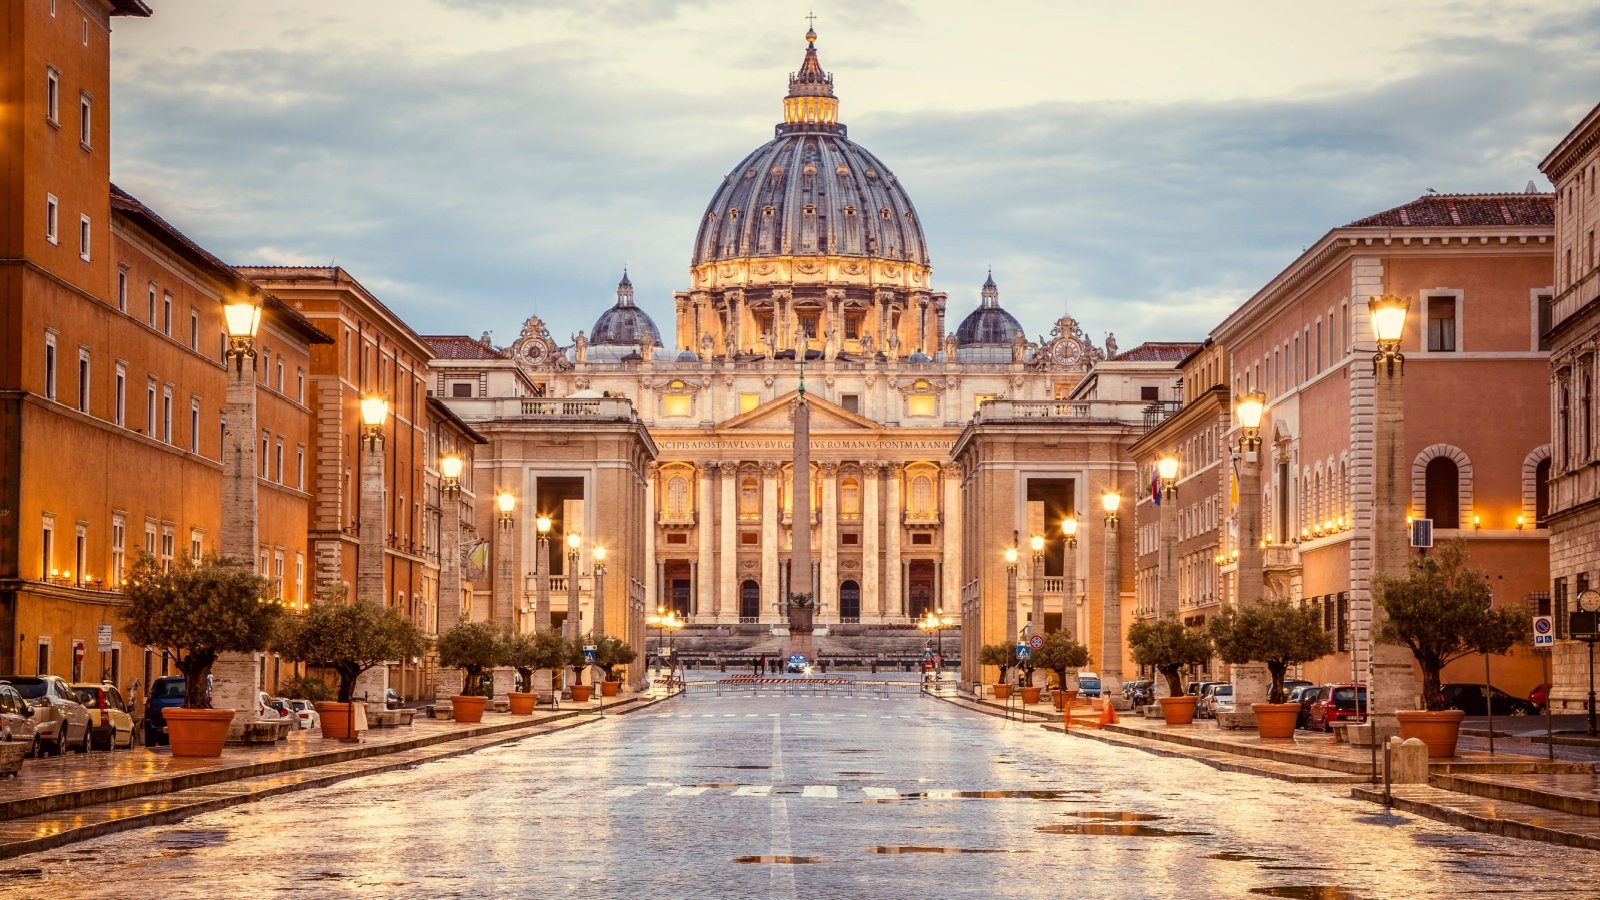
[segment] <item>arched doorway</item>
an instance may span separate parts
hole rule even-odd
[[[860,591],[859,583],[854,580],[847,580],[840,583],[839,593],[840,621],[848,623],[858,622],[861,614]]]
[[[759,584],[753,580],[744,580],[740,586],[740,616],[741,622],[755,622],[759,620],[760,600],[760,591]]]
[[[932,560],[911,560],[908,566],[908,583],[906,587],[909,601],[908,613],[913,620],[919,618],[934,608],[936,566]]]

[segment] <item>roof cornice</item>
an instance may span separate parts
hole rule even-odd
[[[1554,182],[1561,180],[1573,166],[1600,143],[1600,105],[1597,105],[1555,146],[1539,165],[1539,169]]]

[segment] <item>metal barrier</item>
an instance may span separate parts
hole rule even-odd
[[[684,685],[683,696],[748,697],[839,697],[865,699],[888,699],[913,697],[919,693],[922,685],[918,682],[861,681],[844,679],[819,679],[747,678],[737,680],[691,681]]]

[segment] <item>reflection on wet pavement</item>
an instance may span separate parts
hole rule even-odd
[[[239,899],[284,893],[313,897],[752,897],[817,898],[1171,897],[1408,898],[1515,891],[1520,896],[1571,897],[1573,885],[1600,884],[1600,854],[1465,832],[1349,799],[1342,787],[1270,782],[980,716],[922,698],[707,698],[690,695],[643,712],[398,771],[288,795],[15,861],[0,873],[0,896]]]

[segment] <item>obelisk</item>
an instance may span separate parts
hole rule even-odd
[[[804,367],[808,341],[802,330],[796,343],[796,352],[799,363],[799,380],[793,418],[794,422],[792,447],[793,465],[791,506],[792,520],[792,544],[787,601],[789,625],[789,656],[801,655],[814,662],[812,631],[817,595],[812,572],[811,532],[812,520],[812,498],[809,486],[809,409],[805,394]]]

